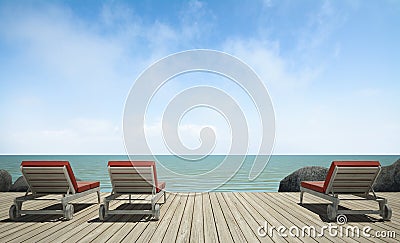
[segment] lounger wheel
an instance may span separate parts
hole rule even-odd
[[[384,220],[390,220],[392,215],[392,211],[390,207],[389,208],[388,204],[385,204],[383,210],[383,215],[380,216],[382,216]]]
[[[327,207],[327,216],[329,220],[334,220],[336,218],[337,214],[337,213],[333,205],[331,204],[330,203]]]
[[[156,204],[154,210],[155,210],[153,214],[154,221],[155,220],[159,220],[160,216],[160,205]]]
[[[99,208],[99,218],[102,222],[104,220],[106,216],[106,212],[105,205],[103,204],[101,204]]]
[[[74,208],[72,204],[67,204],[65,209],[64,216],[66,220],[71,220],[73,218]]]
[[[16,220],[20,215],[17,214],[17,207],[15,204],[11,206],[9,210],[9,216],[12,221]]]

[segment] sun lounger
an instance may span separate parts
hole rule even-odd
[[[334,220],[338,214],[380,214],[384,220],[390,220],[392,212],[385,198],[377,197],[373,189],[373,185],[381,169],[379,161],[333,161],[329,169],[325,181],[302,181],[300,188],[300,203],[302,203],[304,191],[332,202],[327,208],[327,215],[329,220]],[[373,200],[379,202],[379,210],[339,210],[338,208],[340,201],[339,194],[350,194],[358,196],[360,200]]]
[[[14,204],[10,207],[9,214],[11,220],[14,220],[23,214],[60,214],[64,216],[66,220],[72,219],[74,211],[73,205],[69,204],[71,201],[95,192],[97,193],[98,201],[100,203],[100,182],[91,182],[77,181],[70,165],[68,161],[23,161],[21,164],[21,171],[29,187],[28,191],[26,192],[25,196],[18,197],[14,200]],[[31,200],[48,200],[42,196],[51,195],[62,195],[60,201],[62,205],[62,210],[22,210],[22,206],[23,202]],[[56,199],[48,199],[49,200],[58,200]]]
[[[164,182],[158,182],[156,170],[155,162],[151,161],[108,161],[108,167],[109,175],[111,180],[112,188],[111,194],[104,199],[104,204],[100,205],[99,212],[99,219],[104,220],[108,215],[115,214],[147,214],[152,216],[155,220],[159,220],[160,207],[157,203],[160,198],[164,195],[164,202],[166,201],[165,184]],[[109,204],[111,200],[125,200],[117,198],[123,195],[129,195],[129,202],[133,194],[140,195],[147,194],[151,195],[150,201],[151,205],[151,209],[135,210],[109,210]]]

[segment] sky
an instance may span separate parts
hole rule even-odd
[[[125,154],[123,127],[124,106],[129,92],[139,75],[154,62],[171,54],[193,49],[212,49],[233,55],[249,65],[259,76],[269,93],[275,112],[275,141],[273,154],[399,154],[400,114],[400,2],[394,0],[372,1],[305,1],[279,1],[269,0],[251,1],[228,0],[224,1],[0,1],[0,154]],[[169,154],[163,142],[160,123],[165,107],[174,96],[187,88],[198,85],[211,85],[228,93],[240,104],[249,123],[249,153],[256,154],[260,131],[256,110],[243,90],[231,84],[230,80],[213,74],[193,73],[172,79],[159,90],[149,106],[144,128],[153,154]],[[229,122],[215,110],[193,109],[185,114],[178,129],[181,140],[189,148],[199,147],[200,130],[205,126],[213,128],[217,137],[213,154],[225,154],[231,142]]]

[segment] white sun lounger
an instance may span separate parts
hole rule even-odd
[[[327,208],[327,215],[329,220],[334,220],[338,214],[379,214],[385,220],[390,220],[392,213],[386,198],[377,197],[373,189],[373,185],[381,169],[379,161],[334,161],[331,165],[326,178],[325,181],[302,181],[300,188],[300,203],[303,203],[303,194],[306,192],[332,202]],[[339,194],[350,194],[358,196],[360,200],[373,200],[379,202],[379,210],[339,210],[338,207],[341,200],[347,200],[345,199],[339,199]]]
[[[100,182],[89,182],[77,181],[74,175],[71,167],[68,161],[23,161],[21,164],[21,171],[29,187],[28,191],[26,192],[25,196],[18,197],[14,200],[14,204],[10,207],[9,216],[11,220],[15,220],[23,214],[61,214],[68,220],[73,218],[74,209],[73,205],[68,203],[74,200],[95,192],[97,193],[98,201],[100,204]],[[58,200],[56,199],[52,199],[40,198],[47,195],[62,195],[60,201],[62,205],[62,210],[22,210],[22,206],[23,202],[31,200]]]
[[[111,180],[112,188],[111,194],[104,199],[104,204],[100,205],[99,212],[99,219],[104,220],[108,215],[117,214],[147,214],[152,216],[155,220],[159,220],[160,211],[160,207],[157,203],[160,198],[164,195],[164,202],[166,201],[165,182],[158,182],[157,177],[155,162],[151,161],[108,161],[108,167],[109,175]],[[135,210],[109,210],[109,204],[111,200],[125,200],[117,198],[123,195],[129,195],[129,202],[133,194],[141,195],[146,194],[151,195],[150,204],[151,202],[151,209]]]

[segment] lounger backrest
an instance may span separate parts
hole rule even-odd
[[[375,181],[380,171],[380,165],[379,161],[334,161],[331,165],[324,183],[324,189],[325,193],[341,193],[362,194],[369,193],[373,184]]]
[[[155,162],[151,161],[109,161],[108,164],[109,173],[114,193],[123,194],[145,193],[146,194],[155,193],[156,189],[157,181],[157,176],[156,171]]]
[[[75,193],[77,189],[77,183],[71,167],[68,161],[23,161],[21,164],[21,171],[27,182],[29,186],[32,193],[41,194],[60,194]]]

